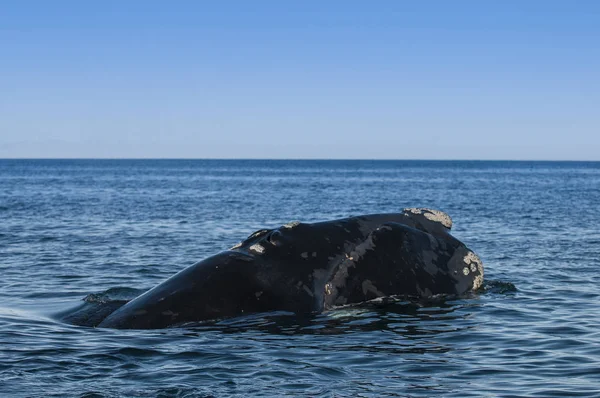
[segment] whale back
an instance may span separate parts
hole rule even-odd
[[[256,277],[258,273],[257,265],[252,258],[248,258],[239,253],[223,252],[197,263],[185,269],[131,301],[111,314],[100,323],[99,327],[142,329],[162,328],[173,325],[212,319],[218,319],[248,313],[267,311],[272,309],[271,303],[277,299],[270,296],[271,291],[264,288]]]
[[[318,312],[340,305],[361,302],[384,296],[401,295],[408,297],[431,297],[438,294],[462,294],[481,285],[483,278],[483,268],[477,256],[449,233],[452,222],[446,214],[438,211],[418,208],[405,210],[401,213],[375,214],[315,223],[290,223],[277,228],[259,230],[230,249],[192,265],[116,310],[100,323],[99,327],[130,328],[159,328],[191,322],[222,318],[250,313],[280,310],[302,313]]]

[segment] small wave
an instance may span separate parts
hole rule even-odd
[[[47,291],[43,291],[41,292],[35,292],[24,295],[23,297],[27,299],[50,299],[65,298],[72,297],[77,294],[72,292],[67,291],[63,292]]]
[[[48,242],[56,241],[60,239],[59,238],[55,236],[42,236],[39,240],[39,242],[43,243]]]
[[[513,293],[518,291],[517,287],[513,283],[501,281],[491,280],[489,281],[485,281],[482,288],[485,293],[505,294],[509,293]]]

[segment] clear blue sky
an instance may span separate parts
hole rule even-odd
[[[14,1],[0,4],[0,157],[319,158],[600,160],[600,1],[483,1],[171,1]]]

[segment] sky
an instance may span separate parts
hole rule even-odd
[[[0,158],[258,158],[600,160],[600,1],[563,0],[439,1],[307,1],[36,1],[24,0],[0,3]]]

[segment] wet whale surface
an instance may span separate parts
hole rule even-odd
[[[452,226],[452,219],[442,211],[411,207],[399,213],[365,215],[330,221],[311,223],[292,222],[278,228],[258,230],[243,241],[229,249],[192,265],[150,290],[128,302],[112,301],[110,307],[89,299],[83,306],[64,316],[65,321],[76,324],[112,328],[151,329],[169,327],[195,322],[270,311],[287,311],[299,314],[317,313],[350,304],[355,304],[388,297],[399,297],[411,299],[429,299],[436,296],[459,295],[478,289],[483,284],[483,266],[478,256],[449,233]]]

